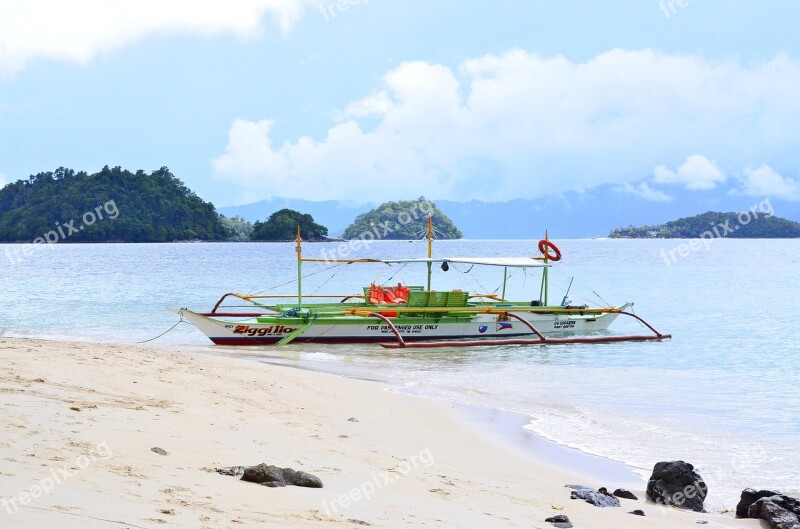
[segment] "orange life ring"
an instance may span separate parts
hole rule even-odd
[[[540,240],[538,244],[538,248],[541,253],[545,255],[546,259],[551,261],[556,262],[560,261],[562,257],[561,253],[558,247],[553,243],[548,240]],[[555,253],[553,254],[549,253],[551,249]]]

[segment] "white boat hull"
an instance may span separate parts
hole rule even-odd
[[[465,340],[519,338],[533,338],[537,336],[522,322],[513,320],[501,321],[494,314],[478,314],[468,318],[443,318],[422,323],[403,323],[402,319],[394,320],[393,324],[404,341]],[[219,345],[254,346],[275,344],[303,326],[302,320],[289,317],[284,325],[280,318],[274,318],[268,323],[260,323],[253,318],[236,321],[212,318],[184,309],[171,309],[202,331],[210,340]],[[313,322],[291,341],[299,343],[377,343],[398,341],[393,330],[388,324],[376,318],[354,316],[349,318],[340,318],[335,322]],[[590,315],[518,313],[543,334],[585,334],[606,330],[617,317],[617,312]]]

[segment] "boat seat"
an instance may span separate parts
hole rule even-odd
[[[365,298],[370,304],[377,305],[385,304],[402,305],[407,303],[410,295],[410,289],[399,283],[396,287],[383,287],[374,283],[367,288],[364,288],[364,294]]]
[[[468,304],[469,296],[469,292],[457,291],[427,292],[411,290],[408,297],[407,306],[412,307],[426,308],[437,307],[446,307],[451,308],[466,307]]]
[[[466,307],[468,300],[468,293],[460,291],[453,291],[448,293],[447,307]]]

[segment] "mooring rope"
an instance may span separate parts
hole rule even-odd
[[[179,316],[180,320],[171,327],[166,331],[153,338],[143,341],[135,342],[135,344],[142,344],[154,341],[164,336],[176,328],[179,324],[184,323],[188,323],[183,319],[182,315]]]

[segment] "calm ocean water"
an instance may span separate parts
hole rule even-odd
[[[694,463],[710,485],[712,504],[733,506],[742,487],[773,487],[800,494],[800,351],[795,329],[800,315],[800,244],[796,241],[719,240],[668,265],[663,255],[682,241],[568,240],[558,242],[566,258],[552,270],[550,301],[560,302],[572,275],[576,279],[569,297],[575,304],[636,302],[634,309],[660,330],[674,334],[672,342],[422,350],[390,352],[374,346],[292,345],[283,349],[229,349],[210,346],[203,334],[185,324],[154,343],[300,366],[384,381],[406,392],[518,412],[530,417],[528,429],[559,443],[627,463],[645,476],[655,461],[680,458]],[[292,244],[60,245],[17,258],[9,254],[20,246],[0,245],[0,330],[7,335],[130,343],[156,336],[177,321],[165,306],[185,306],[207,310],[223,292],[292,293],[295,265]],[[304,292],[353,293],[371,281],[424,284],[424,268],[354,265],[335,268],[307,264]],[[435,243],[436,255],[523,255],[535,253],[533,243],[522,241],[452,241]],[[437,269],[434,280],[437,287],[492,292],[500,286],[501,270],[455,267],[446,273]],[[360,256],[424,256],[423,242],[379,242]],[[508,298],[538,299],[539,275],[520,271],[511,278]],[[306,256],[330,253],[336,244],[305,244]],[[641,332],[639,325],[619,319],[611,328],[616,332]]]

